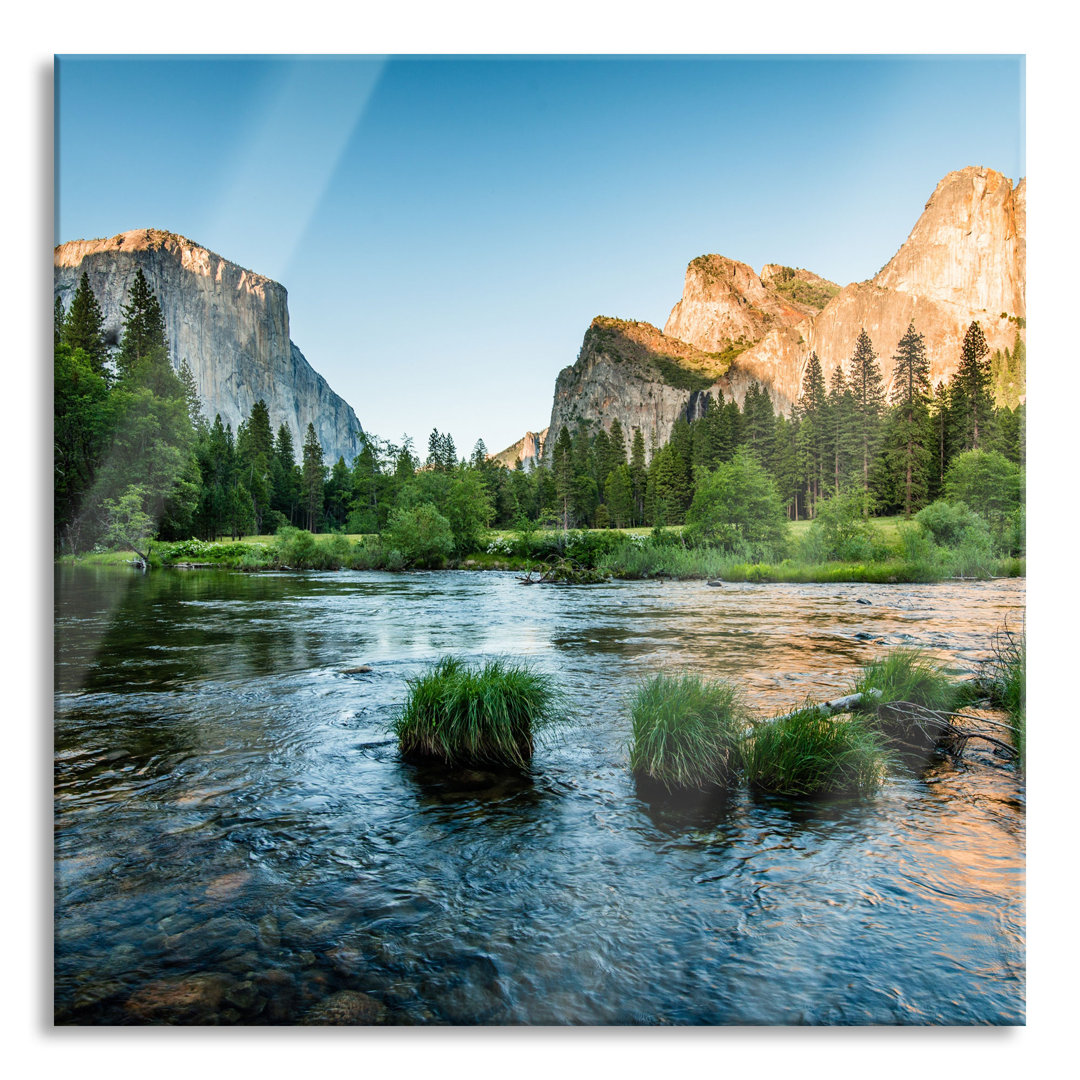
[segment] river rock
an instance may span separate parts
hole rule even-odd
[[[385,1007],[375,999],[364,993],[351,990],[343,990],[323,999],[307,1011],[301,1019],[300,1023],[306,1025],[368,1025],[384,1023],[386,1014]]]
[[[125,1009],[132,1017],[141,1022],[164,1024],[212,1024],[219,1021],[218,1013],[226,994],[235,982],[228,975],[207,972],[182,977],[162,979],[147,983],[134,992],[125,1004]]]
[[[369,673],[373,670],[371,666],[365,665],[359,665],[357,666],[348,668],[343,670],[342,674],[348,675]]]
[[[856,603],[863,605],[870,605],[873,603],[869,600],[864,598],[857,598]]]
[[[259,921],[257,929],[257,937],[260,948],[267,951],[276,951],[280,946],[280,932],[277,919],[274,915],[268,914]]]

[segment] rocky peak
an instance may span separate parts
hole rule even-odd
[[[498,462],[511,469],[515,468],[517,461],[521,460],[526,470],[530,470],[534,468],[541,462],[544,448],[547,440],[548,428],[544,428],[541,432],[528,431],[515,443],[498,453],[489,455],[490,459]]]
[[[274,430],[283,422],[290,428],[298,453],[309,422],[313,424],[329,462],[343,455],[348,462],[359,452],[360,425],[351,406],[332,391],[291,340],[286,289],[279,283],[229,261],[181,235],[158,229],[139,229],[102,239],[71,241],[54,248],[54,294],[69,308],[82,273],[86,272],[104,316],[106,341],[118,345],[122,329],[124,304],[137,271],[141,269],[163,310],[172,364],[177,370],[185,359],[192,370],[204,412],[211,421],[217,413],[235,431],[261,397],[267,403]]]
[[[597,316],[586,331],[575,365],[562,369],[557,379],[549,430],[557,434],[565,424],[572,433],[579,424],[609,430],[616,417],[622,427],[628,453],[634,428],[640,428],[647,444],[667,441],[677,418],[703,406],[703,390],[723,380],[740,348],[736,346],[719,352],[709,352],[667,335],[650,323]]]
[[[733,344],[746,346],[758,341],[771,329],[795,324],[818,309],[797,299],[783,295],[774,288],[768,287],[749,265],[718,255],[697,256],[687,267],[682,296],[673,308],[664,326],[664,334],[691,344],[704,351],[719,351]]]
[[[776,408],[787,413],[798,399],[810,352],[818,354],[827,382],[838,366],[846,371],[861,329],[872,339],[887,386],[891,381],[897,344],[911,322],[924,335],[933,383],[951,378],[958,367],[963,339],[970,323],[978,319],[991,349],[1012,348],[1017,331],[1024,335],[1026,254],[1026,182],[1016,184],[995,171],[973,166],[948,175],[937,186],[903,246],[874,279],[841,287],[808,271],[768,263],[759,277],[748,265],[717,255],[700,256],[687,267],[682,298],[673,308],[662,332],[646,323],[594,318],[575,364],[559,373],[553,402],[551,430],[558,431],[562,423],[608,426],[616,415],[628,436],[634,427],[663,442],[679,416],[694,416],[706,397],[720,392],[741,402],[752,381],[767,387]]]
[[[1023,178],[1014,190],[1011,180],[988,168],[970,167],[948,174],[938,184],[903,246],[872,281],[880,287],[991,313],[1025,317],[1026,221],[1026,184]]]

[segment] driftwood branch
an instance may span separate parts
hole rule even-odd
[[[851,711],[858,706],[872,702],[881,696],[880,691],[872,689],[865,694],[856,693],[822,703],[812,704],[785,715],[773,719],[778,720],[785,720],[797,715],[812,712],[823,717]]]
[[[1011,758],[1019,757],[1013,745],[968,725],[987,723],[997,727],[1004,726],[990,720],[961,713],[934,710],[913,702],[897,701],[880,704],[881,691],[872,689],[864,693],[856,693],[822,703],[812,704],[775,719],[785,720],[797,715],[809,714],[827,717],[869,706],[876,708],[877,725],[892,745],[901,750],[924,755],[938,749],[943,749],[959,758],[971,739],[979,739],[1003,751]]]

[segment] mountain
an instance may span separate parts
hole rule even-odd
[[[502,451],[489,455],[489,459],[496,461],[510,469],[515,468],[517,460],[521,460],[526,470],[531,470],[539,464],[542,458],[544,445],[547,439],[548,429],[546,428],[539,432],[526,432],[524,436],[516,442]]]
[[[971,321],[979,321],[991,349],[1011,348],[1026,322],[1026,181],[1016,184],[991,169],[972,167],[948,174],[937,186],[904,244],[873,279],[841,287],[808,271],[775,264],[766,265],[759,276],[747,265],[719,255],[703,255],[688,264],[683,290],[662,331],[646,323],[594,318],[575,364],[562,370],[557,378],[549,430],[583,423],[608,427],[617,416],[629,441],[634,426],[641,427],[647,441],[665,442],[678,416],[699,416],[706,393],[742,400],[752,380],[766,386],[777,409],[787,414],[799,397],[805,367],[812,350],[818,354],[827,383],[838,364],[846,370],[860,329],[865,328],[874,344],[886,385],[890,383],[896,346],[911,320],[926,339],[933,382],[947,381],[957,369],[964,335]]]
[[[107,239],[73,241],[54,248],[54,292],[68,308],[84,270],[104,315],[107,342],[119,345],[126,295],[139,268],[162,306],[172,362],[177,369],[185,359],[192,370],[204,411],[211,422],[217,413],[235,431],[260,398],[266,401],[274,431],[283,422],[290,428],[298,454],[309,422],[313,424],[328,463],[343,455],[348,464],[359,451],[361,426],[352,407],[332,391],[291,340],[286,289],[279,283],[237,265],[179,235],[159,230],[132,230]]]

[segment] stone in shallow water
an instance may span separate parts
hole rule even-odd
[[[343,990],[323,999],[307,1011],[301,1020],[302,1025],[367,1025],[385,1022],[385,1008],[380,1002],[368,995],[357,991]]]
[[[169,1024],[211,1024],[219,1022],[219,1010],[227,992],[235,981],[225,974],[207,972],[183,977],[157,980],[144,985],[134,992],[125,1004],[125,1009],[137,1020],[148,1023]]]

